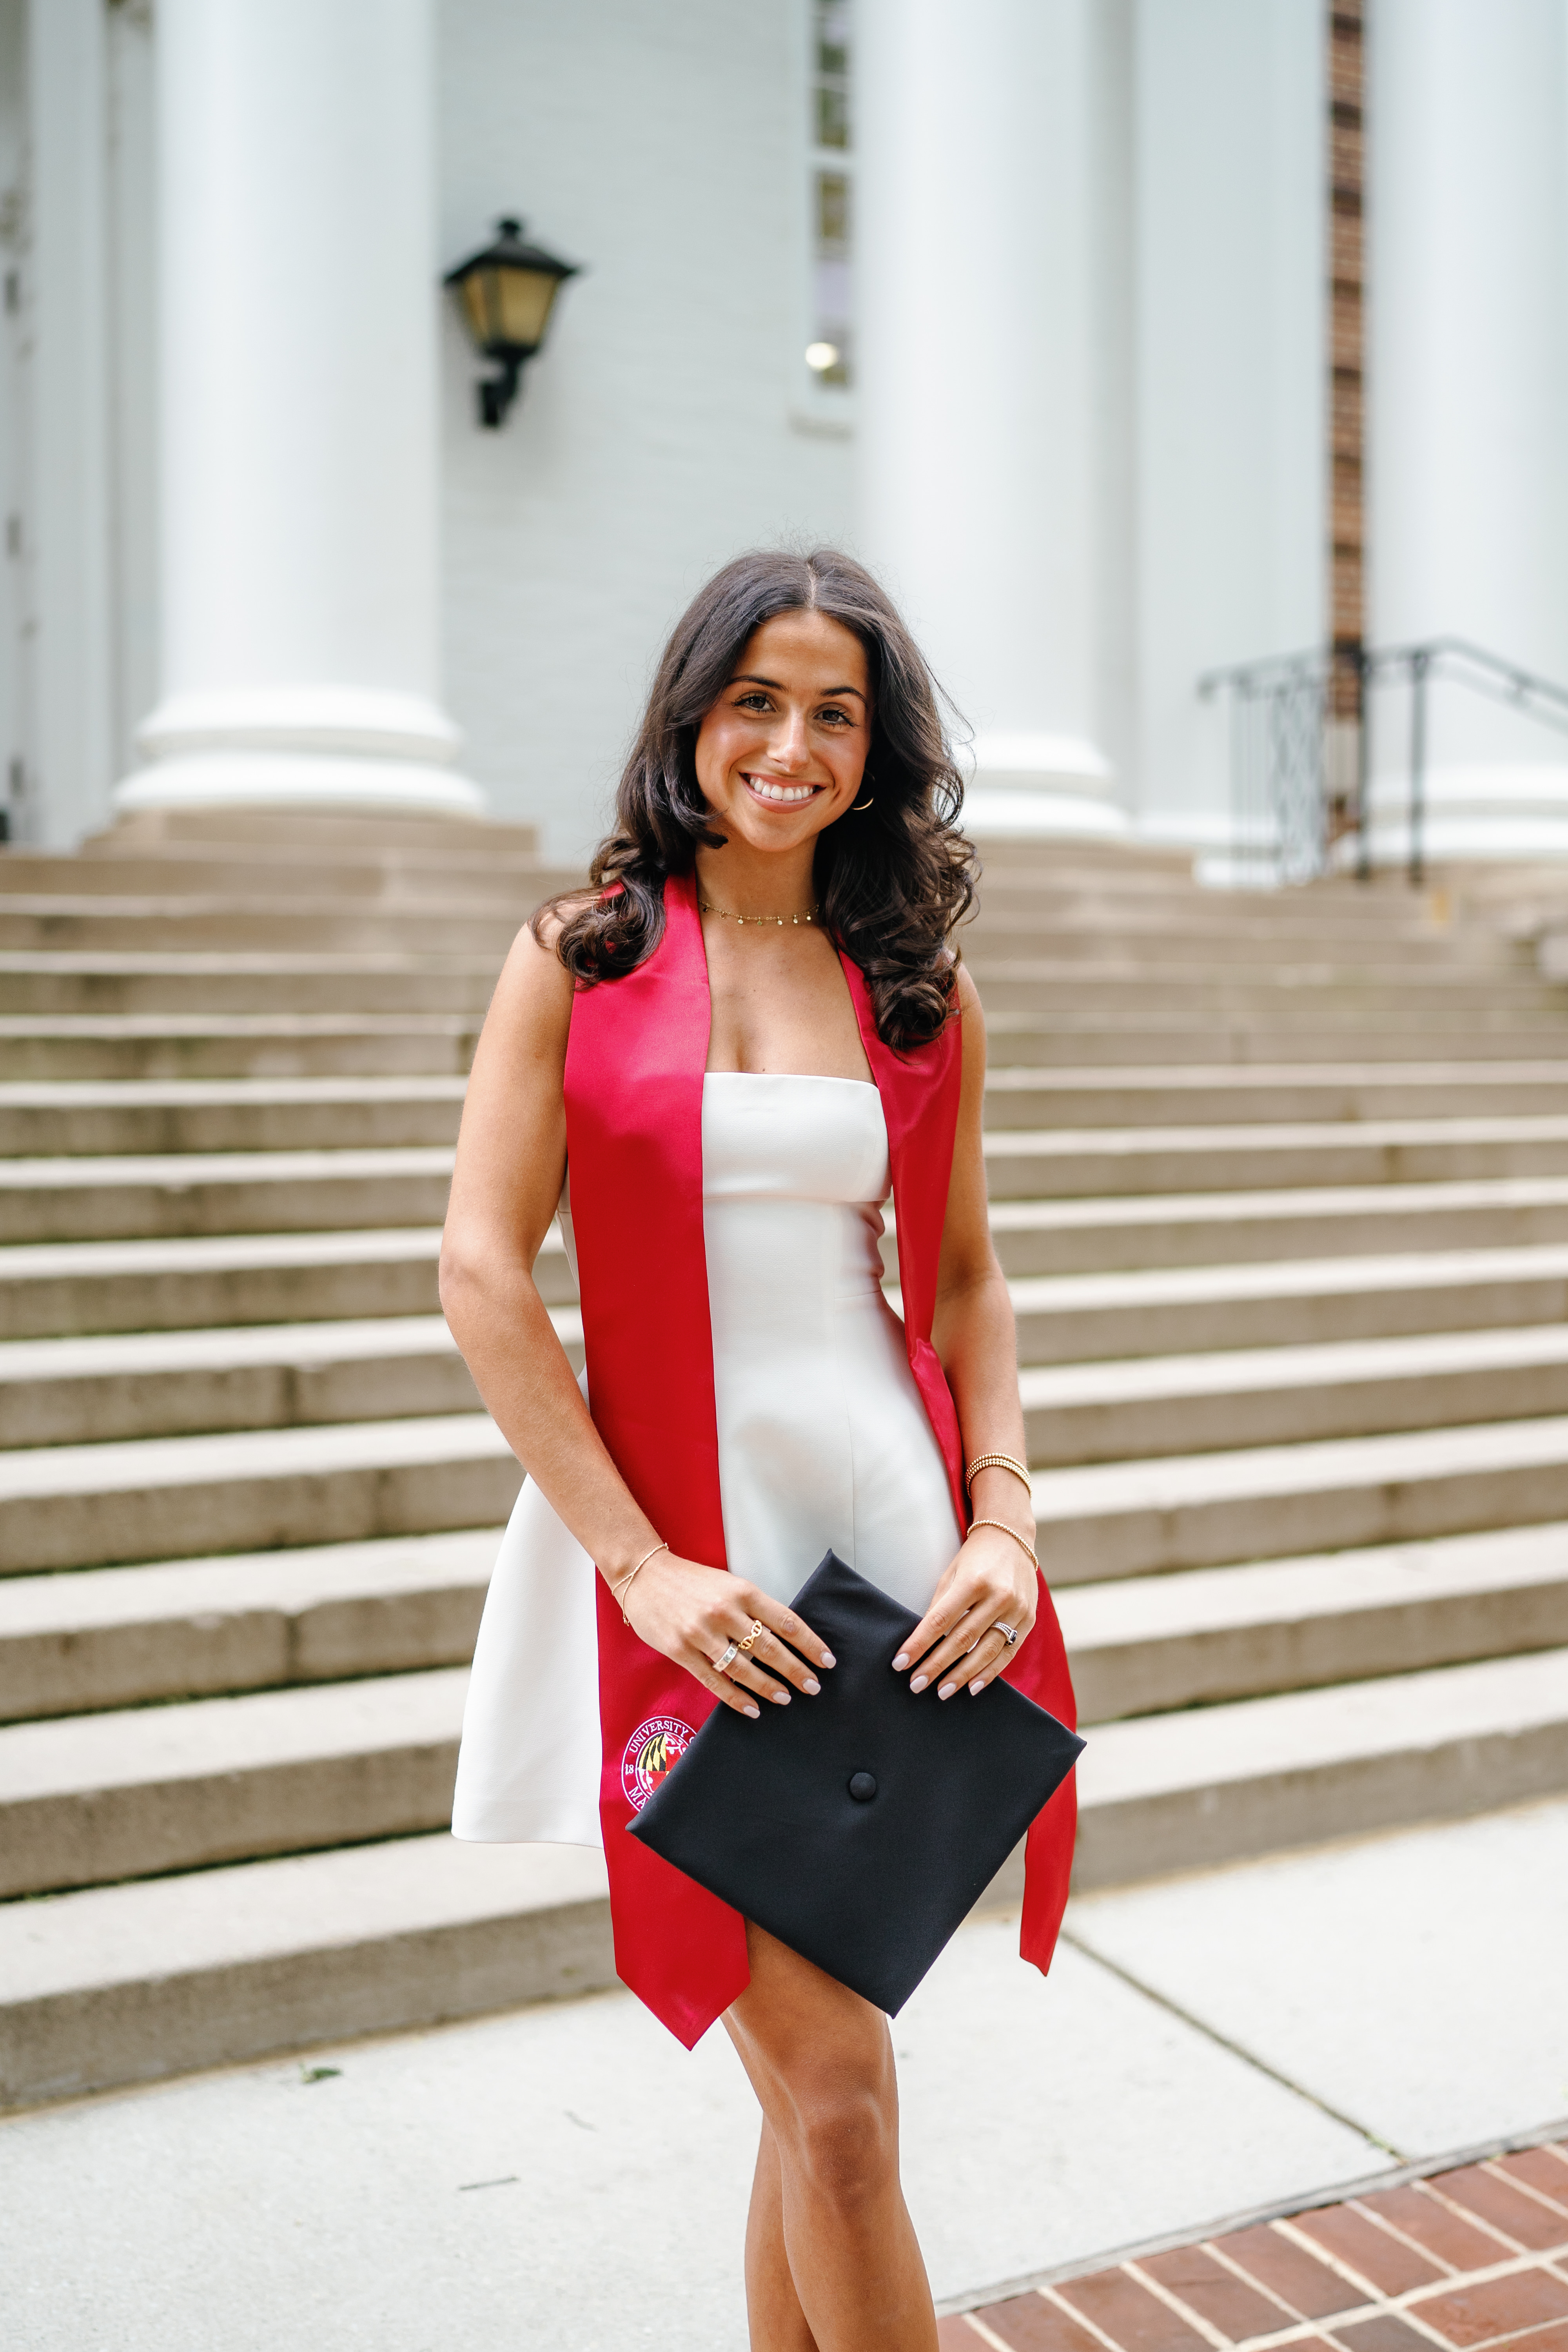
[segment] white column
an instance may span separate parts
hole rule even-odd
[[[1374,644],[1460,635],[1523,667],[1568,685],[1568,14],[1561,0],[1381,0],[1369,11],[1372,588]],[[1568,739],[1454,685],[1431,688],[1426,848],[1428,857],[1568,856]],[[1373,745],[1374,854],[1398,859],[1406,851],[1405,697],[1396,690],[1377,696]]]
[[[450,769],[459,738],[439,705],[433,43],[430,0],[161,0],[158,7],[162,342],[163,698],[139,732],[147,765],[118,788],[121,808],[233,803],[395,806],[477,813],[482,795]]]
[[[975,730],[975,780],[965,816],[977,829],[1124,830],[1103,719],[1106,655],[1100,577],[1115,529],[1105,529],[1100,455],[1109,397],[1103,380],[1100,30],[1124,13],[1103,0],[857,0],[856,100],[859,209],[856,237],[860,545],[905,610],[939,677]]]
[[[33,229],[24,340],[28,357],[26,394],[31,505],[20,500],[30,590],[30,768],[20,817],[26,838],[67,845],[103,820],[113,776],[110,469],[110,466],[104,12],[100,0],[60,0],[28,12],[28,98],[33,160]]]

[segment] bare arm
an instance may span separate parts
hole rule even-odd
[[[555,955],[523,930],[508,957],[479,1040],[464,1108],[440,1263],[440,1299],[450,1328],[493,1418],[526,1470],[614,1589],[660,1538],[604,1447],[533,1279],[532,1266],[560,1199],[566,1158],[563,1077],[574,982]],[[757,1660],[805,1690],[816,1683],[784,1639],[802,1642],[822,1664],[831,1661],[800,1620],[742,1578],[661,1552],[640,1570],[625,1596],[627,1614],[639,1636],[740,1711],[756,1712],[751,1694],[787,1701],[788,1694]],[[755,1618],[770,1631],[724,1677],[709,1664]]]
[[[993,1451],[1026,1462],[1026,1432],[1017,1381],[1016,1325],[1008,1288],[993,1244],[988,1222],[983,1143],[985,1036],[984,1016],[974,982],[961,966],[958,983],[963,1026],[963,1084],[939,1268],[932,1338],[957,1407],[965,1462]],[[1010,1653],[1002,1636],[987,1636],[989,1627],[1005,1622],[1023,1638],[1033,1626],[1037,1607],[1037,1575],[1021,1544],[997,1528],[979,1528],[969,1536],[944,1576],[926,1616],[901,1656],[917,1662],[911,1687],[938,1680],[943,1696],[964,1682],[976,1696]],[[1030,1497],[1020,1480],[1004,1469],[979,1472],[971,1495],[975,1518],[1001,1519],[1032,1548],[1035,1526]]]

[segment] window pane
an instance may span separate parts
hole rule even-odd
[[[835,255],[847,254],[850,242],[850,183],[847,173],[820,171],[816,176],[816,234],[818,251]]]
[[[818,146],[837,150],[847,149],[849,144],[849,131],[847,92],[842,87],[827,82],[819,82],[816,90],[816,139]]]
[[[846,152],[852,144],[849,103],[849,0],[816,0],[815,84],[813,111],[813,138],[817,147]]]

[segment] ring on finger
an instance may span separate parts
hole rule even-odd
[[[742,1654],[750,1655],[756,1641],[766,1630],[762,1621],[753,1619],[747,1635],[736,1645]]]
[[[714,1671],[721,1675],[725,1674],[740,1654],[742,1645],[732,1638],[719,1657],[710,1662]]]
[[[1017,1629],[998,1622],[990,1628],[992,1632],[1001,1634],[1005,1642],[1009,1652],[1014,1648],[1019,1637]]]

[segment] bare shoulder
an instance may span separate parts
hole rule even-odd
[[[978,989],[966,966],[960,962],[956,975],[956,992],[959,1013],[962,1023],[965,1063],[984,1066],[986,1044],[986,1029],[984,1011]]]
[[[563,1065],[575,982],[556,951],[563,922],[590,895],[584,892],[551,907],[539,919],[537,937],[532,923],[525,924],[516,936],[496,985],[476,1058],[476,1075],[499,1059],[513,1066],[521,1062],[543,1062],[558,1067]]]

